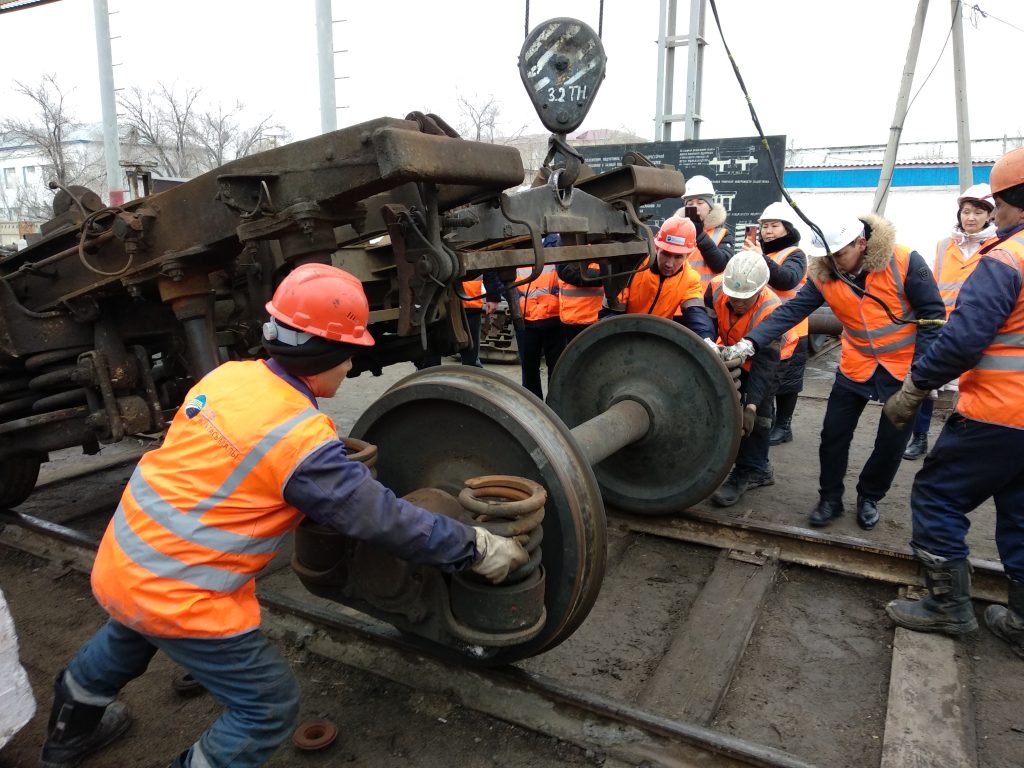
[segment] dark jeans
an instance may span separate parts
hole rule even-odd
[[[590,324],[563,324],[563,332],[566,346],[570,343],[581,333],[588,328],[591,327]]]
[[[479,357],[480,347],[480,334],[482,318],[482,311],[478,310],[466,309],[466,315],[468,330],[471,342],[471,346],[460,351],[460,355],[462,364],[477,367],[483,367]]]
[[[820,472],[819,493],[823,499],[842,500],[851,442],[860,417],[868,401],[868,397],[845,386],[837,379],[830,393],[824,418],[819,449]],[[858,496],[877,501],[884,498],[902,461],[902,455],[910,439],[911,431],[898,429],[879,411],[879,421],[873,449],[860,474],[856,488]],[[879,396],[883,400],[900,389],[901,383],[891,377],[887,377],[892,383],[886,382]]]
[[[298,719],[300,694],[299,685],[287,662],[259,630],[228,638],[169,638],[144,635],[110,619],[79,651],[66,669],[74,681],[71,690],[89,703],[98,704],[103,700],[111,701],[126,684],[142,674],[158,649],[190,673],[226,709],[191,747],[185,766],[209,766],[213,768],[253,768],[264,765],[276,749],[293,731]],[[170,763],[174,755],[154,756],[154,762]]]
[[[964,559],[970,554],[965,539],[970,524],[967,515],[990,497],[994,499],[996,510],[995,540],[1006,575],[1015,581],[1024,581],[1024,430],[976,421],[954,414],[947,421],[931,452],[925,457],[923,467],[915,477],[911,497],[913,528],[912,547],[949,559]]]
[[[556,363],[565,346],[563,327],[559,318],[554,317],[549,319],[525,322],[523,330],[516,333],[522,373],[522,385],[543,400],[543,394],[540,375],[540,366],[542,355],[545,362],[549,382]]]
[[[770,428],[761,426],[762,422],[770,424],[772,408],[771,398],[767,398],[758,409],[754,428],[751,433],[741,439],[735,463],[735,468],[751,473],[760,473],[766,471],[769,465],[769,452],[770,444],[769,440]]]
[[[806,336],[800,338],[795,348],[792,356],[788,359],[780,362],[778,369],[776,395],[797,394],[802,391],[804,375],[808,356],[808,340]]]

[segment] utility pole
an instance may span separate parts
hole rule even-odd
[[[327,133],[337,129],[337,111],[334,61],[333,20],[332,0],[316,0],[316,18],[321,124],[321,133]]]
[[[953,53],[954,57],[954,79],[958,144],[959,174],[959,183],[961,193],[973,183],[973,162],[969,127],[962,19],[962,0],[951,0]]]
[[[908,107],[909,95],[913,80],[929,0],[919,0],[915,21],[908,50],[894,116],[884,157],[880,176],[874,199],[873,208],[874,212],[880,215],[884,213],[887,198],[891,182],[900,139]]]
[[[699,139],[701,90],[703,73],[704,31],[706,0],[690,0],[689,35],[676,35],[677,0],[660,0],[659,15],[658,58],[655,141],[671,141],[672,122],[684,122],[684,139]],[[675,66],[675,48],[687,45],[686,114],[672,114]]]
[[[107,0],[93,0],[94,10],[96,43],[103,125],[104,149],[109,206],[123,205],[125,192],[123,188],[119,149],[119,134],[117,120],[108,7]]]

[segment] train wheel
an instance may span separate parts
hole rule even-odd
[[[14,507],[23,502],[31,493],[37,481],[42,459],[38,454],[16,454],[0,459],[0,507]]]

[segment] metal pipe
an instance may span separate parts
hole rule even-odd
[[[961,193],[973,183],[973,167],[969,126],[962,20],[962,0],[951,0],[953,53],[954,67],[954,81],[956,109],[959,169],[959,184]]]
[[[328,133],[337,130],[335,76],[333,38],[332,0],[316,0],[316,21],[321,128],[321,133]]]
[[[571,433],[580,446],[591,465],[595,465],[623,448],[643,438],[649,431],[651,424],[650,414],[646,408],[636,400],[626,399],[613,404],[603,413],[572,429]]]

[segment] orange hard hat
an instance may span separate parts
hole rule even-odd
[[[655,243],[658,248],[676,254],[686,255],[692,252],[696,247],[696,230],[693,222],[688,219],[673,216],[666,220],[659,230],[655,238]]]
[[[369,313],[368,301],[361,283],[354,275],[333,266],[317,263],[311,263],[298,266],[283,279],[265,308],[272,317],[300,331],[331,340],[361,346],[371,346],[375,343],[367,328]]]
[[[1019,148],[1011,151],[1001,157],[992,168],[989,183],[991,187],[992,194],[997,194],[1013,187],[1024,184],[1024,148]]]

